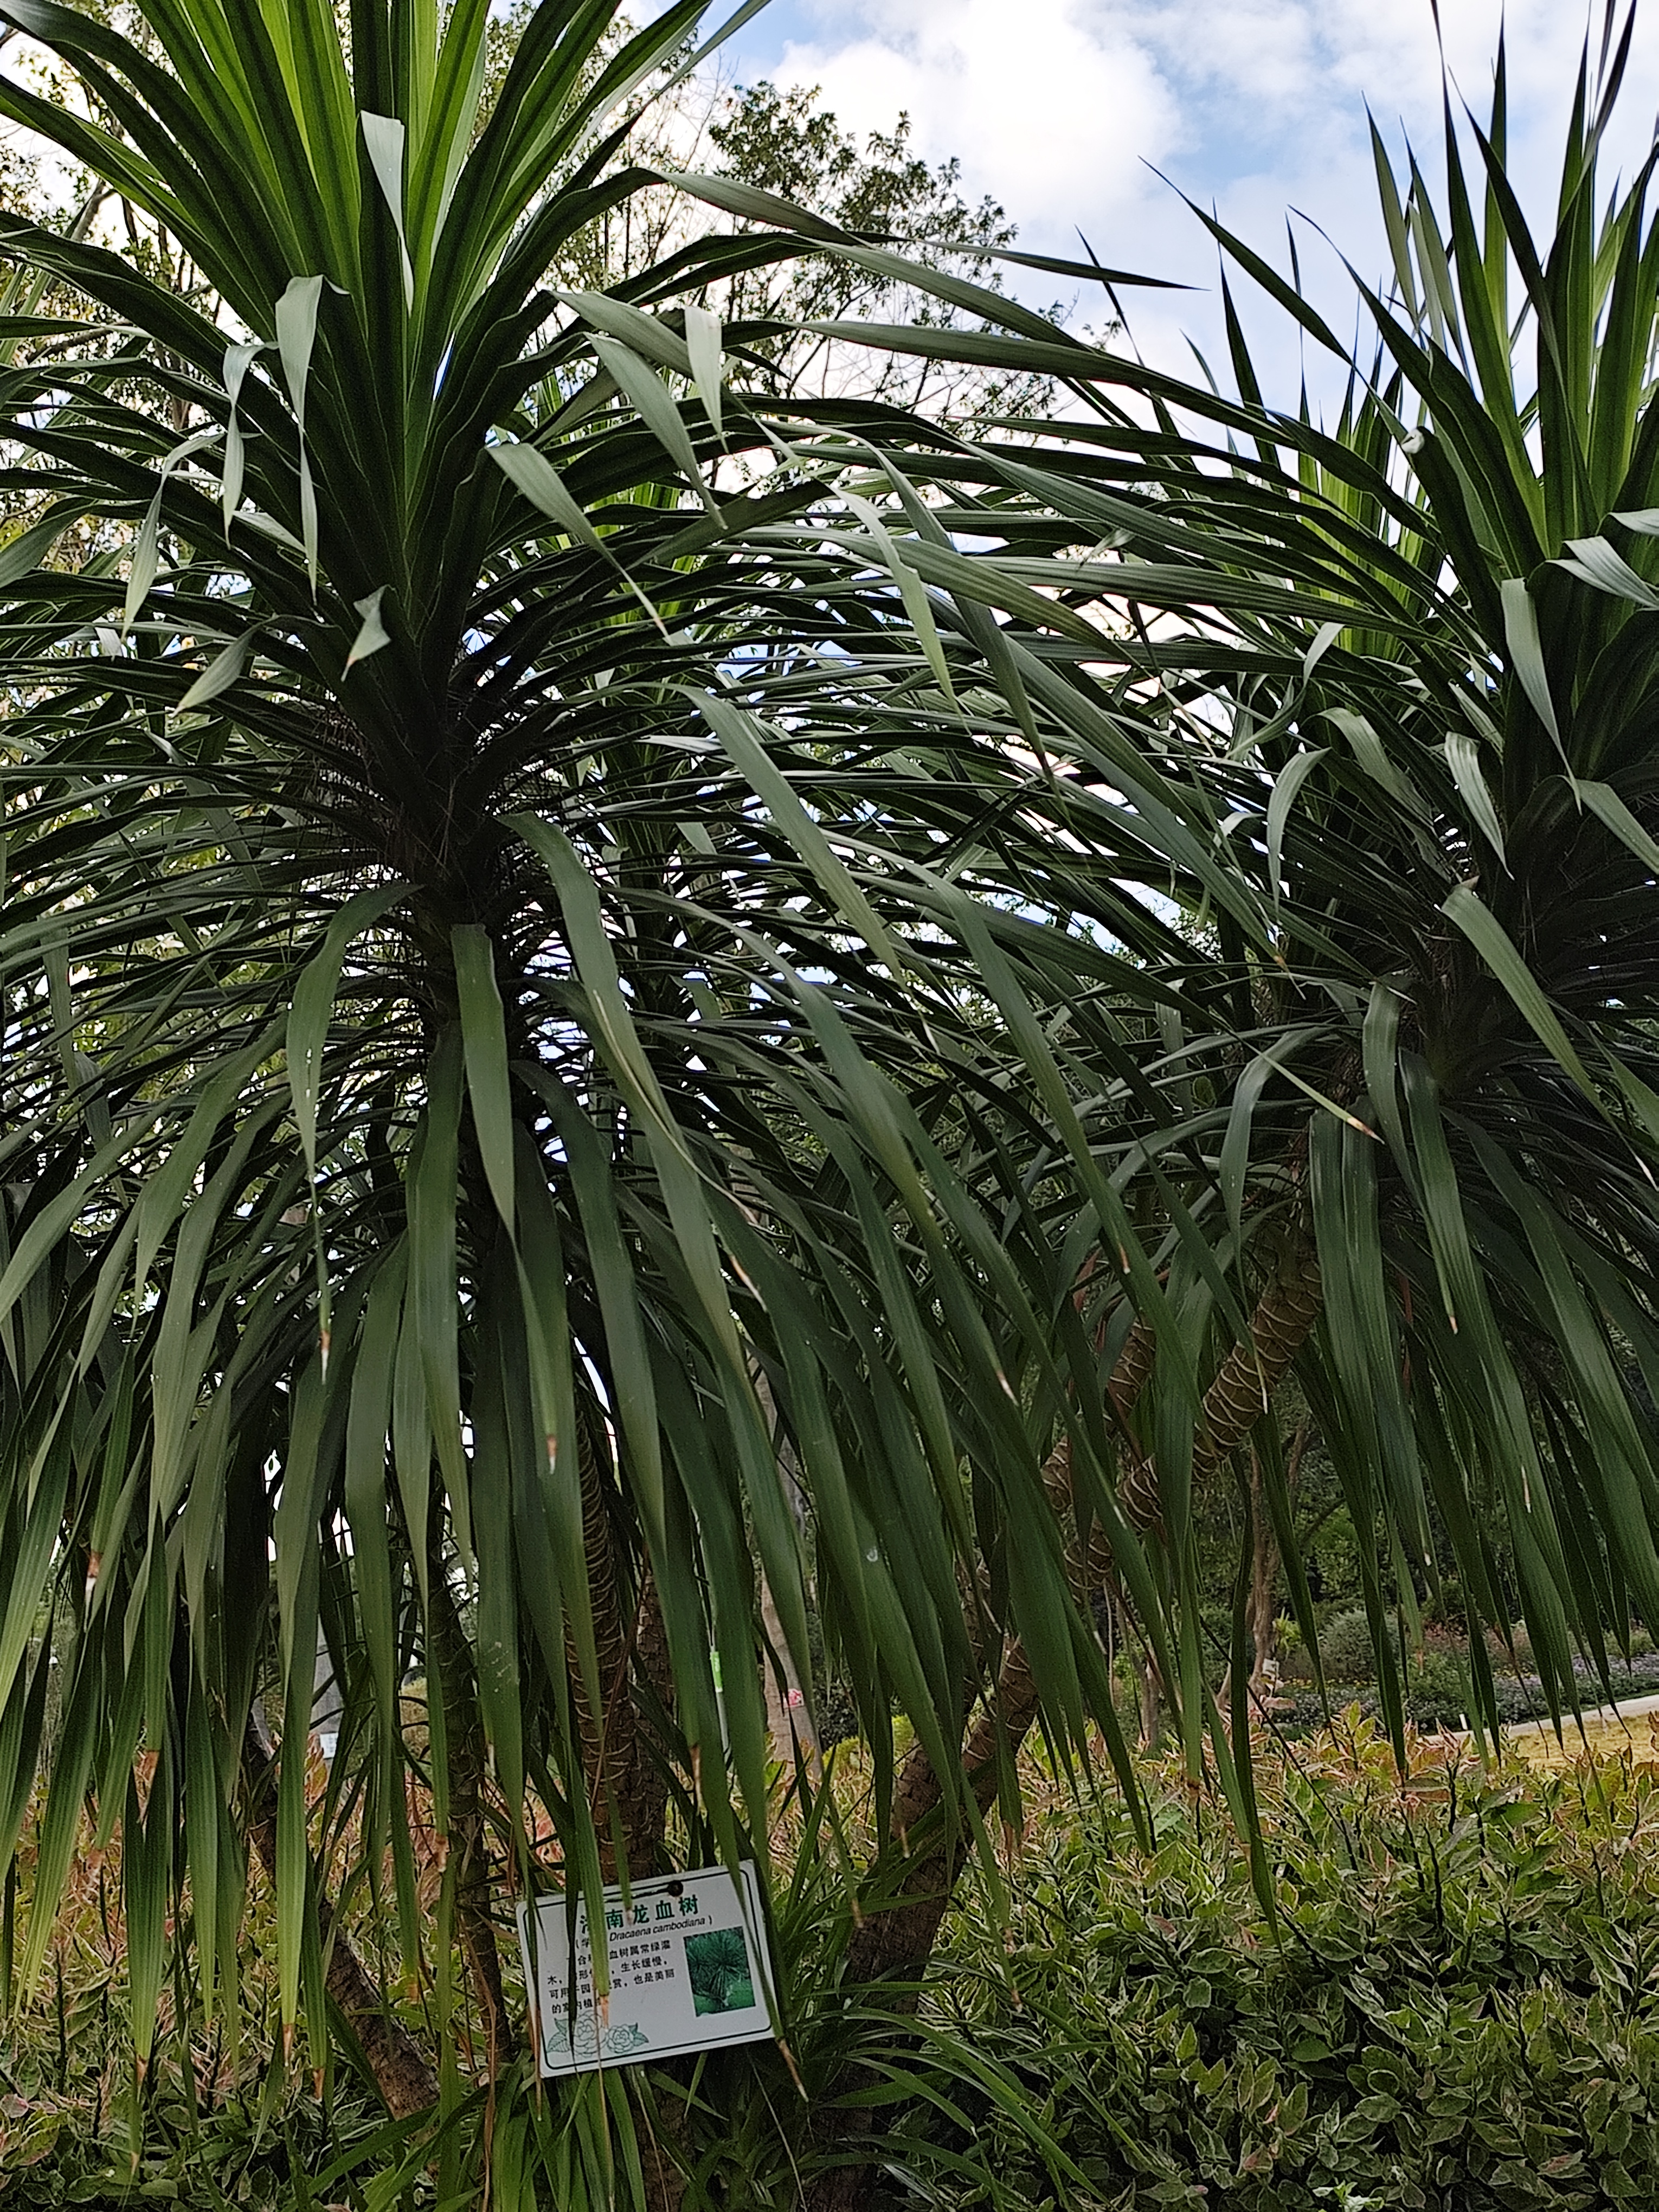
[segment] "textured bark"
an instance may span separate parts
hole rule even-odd
[[[669,1747],[654,1735],[635,1699],[636,1681],[665,1717],[673,1711],[673,1682],[665,1625],[653,1575],[647,1567],[631,1608],[617,1565],[599,1455],[585,1428],[579,1444],[585,1557],[602,1704],[598,1714],[592,1708],[573,1640],[567,1640],[567,1659],[584,1784],[595,1826],[603,1878],[613,1881],[624,1868],[634,1876],[653,1872],[661,1860],[669,1791]],[[671,2147],[679,2139],[684,2111],[665,2095],[655,2100],[653,2134],[641,2136],[641,2168],[647,2212],[679,2212],[686,2184]]]
[[[1299,1239],[1289,1246],[1252,1316],[1249,1342],[1231,1351],[1206,1395],[1203,1426],[1195,1443],[1194,1481],[1204,1480],[1246,1437],[1315,1324],[1320,1308],[1320,1271],[1311,1246]],[[846,1978],[849,1984],[868,1983],[902,1968],[918,1974],[925,1966],[950,1900],[964,1848],[959,1830],[950,1830],[907,1869],[902,1898],[894,1907],[866,1917],[849,1944]],[[994,1700],[972,1722],[963,1747],[963,1768],[982,1812],[995,1796],[998,1735],[1015,1753],[1038,1714],[1039,1701],[1024,1646],[1015,1639],[1003,1657]],[[922,1747],[916,1745],[904,1765],[895,1790],[893,1829],[900,1839],[943,1803],[943,1788]],[[1137,1318],[1113,1371],[1108,1392],[1120,1419],[1126,1420],[1152,1371],[1157,1349],[1151,1328]],[[809,2194],[809,2212],[860,2212],[869,2197],[870,2168],[857,2161],[821,2174]],[[1147,1459],[1137,1456],[1121,1476],[1118,1496],[1126,1516],[1143,1532],[1162,1529],[1155,1468]],[[1063,1443],[1044,1468],[1052,1501],[1069,1488],[1069,1452]],[[1110,1567],[1108,1554],[1091,1543],[1090,1559],[1070,1561],[1079,1590]],[[1143,1715],[1155,1729],[1158,1686],[1152,1678],[1144,1685]],[[869,2116],[860,2113],[847,2129],[850,2137],[868,2132]]]
[[[678,2137],[682,2130],[678,2116],[683,2109],[664,2095],[655,2101],[653,2133],[641,2133],[640,2146],[647,2212],[680,2212],[687,2184],[684,2172],[675,2161],[664,2139],[666,2135]]]
[[[928,1849],[908,1873],[902,1902],[865,1919],[850,1944],[846,1978],[855,1984],[874,1980],[901,1967],[926,1962],[946,1907],[964,1845],[960,1831],[953,1831]],[[967,1729],[961,1764],[982,1814],[996,1795],[999,1737],[1016,1753],[1036,1717],[1039,1702],[1028,1657],[1020,1641],[1014,1639],[1001,1659],[994,1696]],[[943,1784],[923,1746],[914,1746],[896,1782],[891,1818],[892,1834],[901,1844],[943,1804]],[[1156,1342],[1150,1327],[1137,1319],[1115,1366],[1108,1389],[1118,1417],[1126,1420],[1152,1369]],[[1071,1508],[1070,1443],[1064,1439],[1046,1463],[1042,1476],[1051,1507],[1062,1518]],[[1067,1578],[1079,1596],[1098,1575],[1097,1546],[1085,1561],[1074,1541],[1067,1553]],[[969,1609],[970,1624],[979,1617],[977,1607]]]
[[[1160,1490],[1156,1468],[1150,1456],[1138,1454],[1128,1461],[1121,1474],[1117,1490],[1118,1502],[1126,1519],[1141,1534],[1164,1535]]]
[[[1205,1395],[1202,1425],[1194,1439],[1193,1478],[1195,1489],[1209,1480],[1269,1407],[1274,1393],[1310,1333],[1321,1309],[1321,1279],[1317,1258],[1311,1244],[1298,1237],[1285,1246],[1273,1279],[1256,1303],[1247,1340],[1231,1349]],[[1127,1518],[1143,1534],[1164,1533],[1156,1468],[1144,1455],[1131,1465],[1119,1483],[1119,1500]]]
[[[1249,1343],[1229,1352],[1205,1397],[1203,1429],[1195,1450],[1194,1480],[1206,1476],[1246,1437],[1304,1343],[1319,1311],[1319,1270],[1311,1246],[1299,1241],[1289,1247],[1253,1316]],[[994,1703],[976,1717],[963,1745],[963,1762],[983,1809],[994,1789],[993,1762],[1000,1716],[1001,1734],[1015,1751],[1036,1718],[1037,1703],[1026,1654],[1015,1640],[1001,1662]],[[851,1978],[869,1980],[906,1960],[926,1958],[948,1895],[948,1882],[918,1898],[914,1917],[908,1904],[867,1922],[855,1937],[848,1968]],[[895,1785],[893,1832],[901,1840],[943,1801],[942,1785],[924,1748],[915,1745]],[[1126,1422],[1153,1369],[1157,1343],[1152,1326],[1138,1317],[1115,1366],[1107,1390],[1120,1420]],[[1144,1533],[1160,1528],[1155,1470],[1144,1457],[1131,1462],[1118,1492],[1126,1516]],[[1109,1551],[1097,1527],[1085,1567],[1073,1557],[1068,1563],[1075,1589],[1105,1580],[1110,1572]],[[1063,1514],[1069,1501],[1070,1450],[1063,1442],[1044,1468],[1045,1485],[1055,1510]],[[863,1961],[878,1958],[885,1963],[861,1972]],[[924,1862],[914,1888],[933,1869]],[[917,1948],[907,1948],[914,1937],[925,1937]]]
[[[1136,1317],[1115,1366],[1108,1385],[1108,1395],[1119,1417],[1127,1419],[1151,1375],[1156,1357],[1157,1342],[1155,1328],[1143,1317]]]
[[[584,1546],[601,1701],[598,1713],[592,1708],[573,1640],[568,1639],[566,1654],[585,1790],[597,1833],[602,1876],[610,1882],[625,1869],[635,1876],[651,1873],[660,1863],[669,1793],[669,1746],[655,1737],[635,1699],[636,1681],[665,1717],[673,1711],[673,1687],[665,1630],[654,1581],[647,1567],[631,1608],[618,1568],[600,1456],[586,1428],[579,1443]],[[641,2140],[642,2172],[648,2212],[678,2212],[686,2183],[669,2146],[678,2135],[679,2108],[665,2098],[655,2106],[656,2136]]]
[[[942,1802],[942,1784],[924,1747],[919,1743],[913,1747],[896,1783],[891,1820],[892,1834],[901,1840]],[[1138,1319],[1132,1328],[1109,1381],[1108,1394],[1120,1420],[1127,1420],[1152,1370],[1157,1346],[1151,1326]],[[1036,1716],[1029,1663],[1017,1639],[1009,1648],[999,1673],[995,1709],[1003,1713],[1005,1730],[1017,1747]],[[1071,1504],[1070,1443],[1064,1439],[1044,1466],[1043,1479],[1051,1509],[1063,1520]],[[1068,1553],[1067,1575],[1078,1594],[1110,1574],[1109,1552],[1097,1527],[1086,1564],[1078,1559],[1074,1546]],[[994,1745],[994,1723],[983,1716],[963,1747],[964,1771],[977,1775]],[[971,1645],[979,1652],[984,1606],[973,1602],[965,1606]]]
[[[438,2077],[420,2047],[391,2014],[343,1929],[337,1925],[330,1900],[319,1894],[317,1902],[320,1938],[327,1960],[325,1984],[328,1994],[348,2020],[361,2045],[380,2091],[394,2118],[405,2118],[434,2106],[439,2098]],[[277,1846],[272,1751],[257,1715],[251,1715],[245,1732],[242,1762],[249,1809],[249,1829],[255,1852],[273,1887],[276,1880]]]
[[[598,1836],[601,1869],[606,1881],[617,1879],[624,1863],[631,1875],[646,1875],[656,1870],[662,1846],[667,1787],[664,1747],[653,1746],[641,1720],[633,1692],[636,1668],[666,1711],[672,1702],[672,1680],[660,1609],[648,1571],[631,1610],[619,1574],[599,1455],[584,1429],[580,1459],[585,1554],[602,1704],[599,1714],[592,1711],[573,1642],[568,1643],[567,1654],[585,1785]]]
[[[788,1774],[793,1774],[798,1755],[804,1762],[810,1775],[816,1777],[821,1770],[821,1762],[799,1674],[789,1650],[770,1585],[763,1576],[760,1582],[760,1607],[763,1628],[770,1653],[763,1663],[763,1684],[771,1756]]]
[[[442,1698],[448,1785],[447,1844],[453,1871],[456,1929],[484,2029],[490,2079],[519,2050],[518,2030],[505,2001],[493,1911],[493,1872],[485,1808],[487,1747],[477,1697],[471,1654],[447,1578],[441,1547],[433,1545],[429,1560],[428,1661],[436,1660]]]
[[[853,1936],[848,1951],[846,1978],[855,1984],[867,1983],[927,1959],[948,1903],[965,1844],[959,1830],[942,1834],[906,1871],[903,1898],[895,1905],[867,1916]],[[1038,1701],[1024,1646],[1015,1639],[999,1672],[994,1705],[984,1709],[968,1729],[962,1751],[962,1767],[981,1814],[988,1811],[997,1793],[998,1728],[1016,1751],[1036,1717]],[[940,1777],[920,1742],[904,1761],[895,1785],[890,1822],[893,1837],[908,1850],[909,1836],[944,1803]],[[1044,1474],[1068,1464],[1069,1455],[1055,1454]]]
[[[630,1863],[647,1868],[659,1860],[665,1831],[665,1818],[670,1793],[671,1746],[669,1741],[636,1710],[635,1725],[638,1775],[629,1793],[635,1825],[629,1837]],[[672,1722],[675,1706],[675,1692],[666,1632],[653,1577],[648,1566],[645,1569],[635,1626],[635,1668],[636,1680],[648,1693],[665,1725]]]
[[[1127,1425],[1127,1419],[1152,1372],[1156,1356],[1156,1334],[1151,1325],[1138,1316],[1120,1356],[1109,1384],[1109,1395],[1118,1415],[1131,1449],[1119,1476],[1118,1501],[1127,1519],[1139,1529],[1160,1525],[1156,1475],[1150,1461],[1139,1452]],[[1109,1570],[1109,1560],[1101,1559],[1100,1581]]]
[[[1149,1653],[1140,1658],[1138,1667],[1139,1738],[1140,1749],[1150,1753],[1157,1753],[1162,1741],[1163,1682],[1157,1663]]]
[[[891,1836],[908,1852],[910,1832],[933,1817],[933,1838],[914,1856],[904,1870],[902,1894],[894,1905],[866,1916],[850,1940],[844,1978],[849,1985],[867,1984],[902,1970],[919,1972],[926,1964],[950,1900],[966,1844],[960,1827],[938,1821],[945,1799],[941,1778],[921,1742],[912,1747],[896,1782],[890,1820]],[[1038,1713],[1038,1700],[1024,1647],[1015,1638],[1004,1653],[993,1702],[968,1729],[962,1751],[963,1771],[982,1814],[996,1796],[998,1732],[1016,1753]],[[855,2157],[846,2165],[821,2172],[808,2188],[806,2212],[863,2212],[871,2194],[871,2168]],[[1121,1419],[1126,1418],[1152,1369],[1153,1350],[1150,1332],[1137,1321],[1115,1367],[1108,1392]],[[1045,1464],[1042,1480],[1053,1510],[1063,1517],[1071,1504],[1070,1442],[1064,1439]],[[970,1643],[979,1656],[985,1620],[982,1569],[976,1586],[964,1587],[964,1612]],[[873,2125],[869,2110],[857,2107],[845,2118],[841,2140],[852,2151]],[[1067,1553],[1068,1577],[1081,1595],[1091,1566],[1074,1543]],[[849,2075],[831,2088],[832,2100],[853,2086]]]
[[[637,1831],[629,1839],[630,1863],[639,1867],[660,1856],[669,1792],[668,1744],[657,1740],[642,1716],[636,1716],[635,1740],[641,1768],[629,1797]],[[685,2108],[665,2092],[654,2098],[652,2131],[641,2135],[641,2160],[647,2212],[679,2212],[686,2186],[685,2174],[669,2148],[683,2142]],[[635,1668],[636,1679],[650,1691],[657,1709],[665,1717],[672,1714],[674,1692],[665,1628],[653,1578],[648,1567],[645,1571],[635,1626]]]
[[[1285,1247],[1273,1280],[1262,1293],[1252,1316],[1249,1340],[1231,1350],[1206,1395],[1204,1428],[1195,1445],[1194,1480],[1208,1476],[1247,1438],[1250,1430],[1268,1409],[1276,1389],[1310,1334],[1322,1307],[1320,1267],[1312,1244],[1298,1238]]]

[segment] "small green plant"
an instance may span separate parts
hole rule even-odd
[[[725,1929],[686,1937],[684,1947],[696,2010],[702,2015],[753,2008],[756,1999],[746,1942],[741,1929]]]
[[[1054,1815],[1014,1880],[1006,1928],[978,1900],[954,1917],[922,2008],[922,2056],[892,2055],[885,2094],[896,2100],[907,2066],[916,2096],[890,2147],[935,2206],[1015,2212],[1054,2203],[1122,2209],[1224,2203],[1231,2212],[1504,2211],[1532,2205],[1585,2212],[1659,2203],[1659,1782],[1629,1759],[1547,1775],[1511,1767],[1490,1775],[1423,1757],[1402,1780],[1369,1723],[1339,1746],[1310,1744],[1298,1764],[1260,1769],[1263,1836],[1275,1877],[1276,1923],[1250,1887],[1248,1852],[1226,1820],[1172,1788],[1158,1811],[1156,1850],[1144,1855],[1114,1808]]]

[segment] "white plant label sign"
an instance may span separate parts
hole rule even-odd
[[[754,1865],[743,1863],[740,1886],[724,1868],[707,1869],[633,1884],[626,1901],[619,1886],[604,1891],[611,1993],[603,2011],[596,2002],[586,1904],[579,1903],[573,1935],[562,1893],[547,1893],[518,1907],[520,1942],[538,2035],[540,2074],[544,2077],[669,2057],[772,2038],[765,1993],[773,1978]]]

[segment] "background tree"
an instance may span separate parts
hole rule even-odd
[[[910,118],[901,113],[890,131],[870,132],[864,149],[820,103],[817,89],[763,83],[734,91],[708,129],[714,173],[812,210],[852,235],[872,240],[922,268],[946,270],[1000,291],[1000,256],[1013,246],[1018,233],[1000,206],[988,197],[973,205],[960,195],[958,160],[930,167],[909,149]],[[819,325],[854,313],[948,329],[966,324],[963,313],[911,275],[878,275],[840,255],[799,258],[773,271],[746,272],[731,282],[722,308],[733,323],[761,326],[753,348],[770,380],[783,390],[889,402],[934,415],[985,421],[1043,407],[1051,398],[1050,380],[1039,375],[1012,380],[962,363],[841,347]]]

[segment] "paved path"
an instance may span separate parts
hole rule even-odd
[[[1647,1694],[1608,1706],[1584,1710],[1580,1717],[1584,1726],[1613,1723],[1659,1711],[1659,1694]],[[1504,1736],[1547,1731],[1553,1733],[1553,1723],[1546,1719],[1504,1723]],[[1562,1732],[1565,1738],[1576,1734],[1577,1724],[1571,1715],[1563,1715]]]

